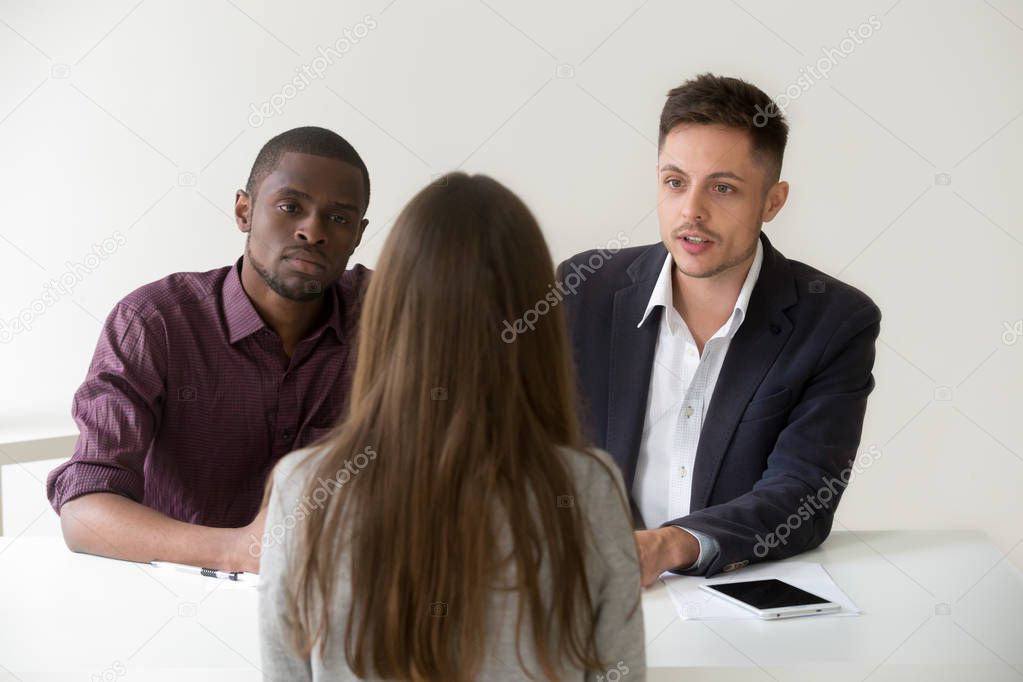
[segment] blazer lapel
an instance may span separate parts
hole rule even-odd
[[[641,254],[627,270],[634,283],[615,292],[613,302],[610,354],[608,408],[606,438],[606,450],[619,455],[624,482],[627,490],[631,490],[644,422],[661,310],[656,309],[641,327],[637,326],[649,299],[667,253],[662,244],[656,244]]]
[[[798,301],[794,281],[787,260],[771,246],[766,235],[762,235],[764,258],[760,275],[751,297],[746,318],[731,342],[721,370],[701,433],[693,474],[691,512],[706,507],[723,459],[740,418],[763,379],[791,334],[792,324],[783,311]]]

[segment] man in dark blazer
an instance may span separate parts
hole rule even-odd
[[[591,442],[613,454],[632,497],[644,586],[653,583],[663,571],[710,575],[766,559],[782,559],[818,546],[827,537],[858,448],[868,396],[874,385],[872,370],[881,314],[865,294],[777,251],[760,229],[784,206],[789,184],[778,181],[788,128],[779,110],[762,91],[740,80],[704,74],[671,91],[661,117],[658,163],[660,243],[618,250],[588,251],[570,258],[558,268],[580,381],[585,425]]]

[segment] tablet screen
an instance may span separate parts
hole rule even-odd
[[[828,603],[828,601],[789,584],[776,579],[763,580],[717,584],[706,586],[733,598],[744,602],[758,609],[767,609]]]

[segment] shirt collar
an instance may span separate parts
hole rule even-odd
[[[732,319],[733,323],[728,332],[729,338],[737,331],[746,313],[750,299],[761,269],[763,260],[763,242],[758,238],[754,259],[751,265],[738,295],[733,311]],[[662,307],[666,310],[673,309],[672,278],[672,272],[673,260],[670,251],[665,259],[644,312],[636,328],[642,326],[655,308]]]
[[[254,307],[242,285],[240,274],[242,257],[230,269],[222,288],[222,302],[224,318],[226,322],[230,343],[232,344],[266,327],[265,323]],[[324,326],[333,329],[337,339],[342,341],[342,312],[339,300],[338,285],[333,285],[327,293],[330,316],[325,324],[307,336],[309,338],[318,335]]]

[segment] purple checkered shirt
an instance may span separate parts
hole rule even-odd
[[[277,334],[264,323],[241,286],[239,260],[235,265],[201,273],[178,273],[139,288],[117,304],[104,325],[86,379],[74,396],[72,413],[80,432],[72,458],[48,474],[46,495],[57,512],[67,500],[89,493],[108,492],[123,495],[176,519],[215,527],[239,527],[248,524],[257,512],[269,470],[286,453],[308,445],[331,429],[346,411],[354,366],[357,322],[370,271],[360,265],[346,271],[326,296],[330,318],[296,345],[289,359]]]

